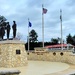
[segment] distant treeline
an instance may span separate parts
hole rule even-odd
[[[29,50],[34,50],[34,48],[38,47],[42,47],[42,42],[30,42],[29,45]],[[55,45],[59,43],[46,42],[44,44],[45,46],[50,45]],[[25,46],[26,50],[28,50],[28,43],[26,43]]]

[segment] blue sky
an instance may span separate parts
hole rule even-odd
[[[42,4],[44,4],[44,9],[45,7],[48,11],[44,16],[44,40],[46,41],[50,41],[51,38],[56,38],[61,36],[60,33],[61,33],[60,30],[61,29],[60,24],[60,9],[62,9],[62,22],[63,20],[62,24],[63,34],[63,39],[65,40],[67,35],[70,33],[72,34],[70,35],[74,35],[75,33],[75,9],[74,11],[75,7],[75,0],[0,0],[0,15],[2,15],[6,17],[7,19],[7,21],[9,21],[11,26],[12,26],[13,22],[13,20],[15,20],[17,24],[17,33],[20,33],[22,37],[22,40],[27,41],[28,31],[28,18],[29,18],[32,24],[32,26],[29,30],[31,31],[33,29],[37,32],[38,36],[38,41],[42,41]],[[11,32],[10,37],[12,37],[12,28],[11,28]]]

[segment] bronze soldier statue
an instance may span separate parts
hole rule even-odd
[[[2,40],[5,34],[5,30],[6,22],[3,21],[3,19],[0,23],[0,39]]]
[[[12,30],[13,28],[13,38],[17,37],[16,36],[16,29],[17,31],[16,27],[16,23],[17,22],[13,21]]]
[[[9,39],[10,31],[10,25],[8,21],[7,24],[7,29],[6,27],[7,31],[7,39]]]
[[[2,25],[1,30],[1,37],[3,40],[3,38],[5,34],[5,29]]]

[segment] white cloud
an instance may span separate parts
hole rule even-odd
[[[70,32],[73,36],[75,33],[74,34],[75,26],[75,9],[74,11],[75,5],[75,1],[73,0],[42,0],[44,1],[40,0],[39,1],[37,0],[29,0],[31,1],[25,0],[7,0],[9,1],[5,0],[0,0],[0,15],[2,15],[6,17],[7,19],[8,22],[9,20],[11,27],[14,19],[15,20],[17,24],[17,31],[21,33],[22,35],[23,33],[23,40],[24,38],[26,42],[27,41],[28,31],[28,18],[30,18],[30,20],[32,23],[32,28],[31,26],[30,30],[34,29],[37,32],[38,36],[38,40],[41,41],[42,41],[42,4],[44,4],[44,7],[48,9],[48,10],[47,14],[44,15],[45,35],[45,41],[50,41],[51,38],[56,37],[60,37],[60,9],[62,9],[63,25],[63,37],[66,37]],[[12,33],[11,31],[11,35],[12,37]]]

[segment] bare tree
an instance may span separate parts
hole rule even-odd
[[[17,34],[17,38],[20,40],[23,36],[19,31]]]

